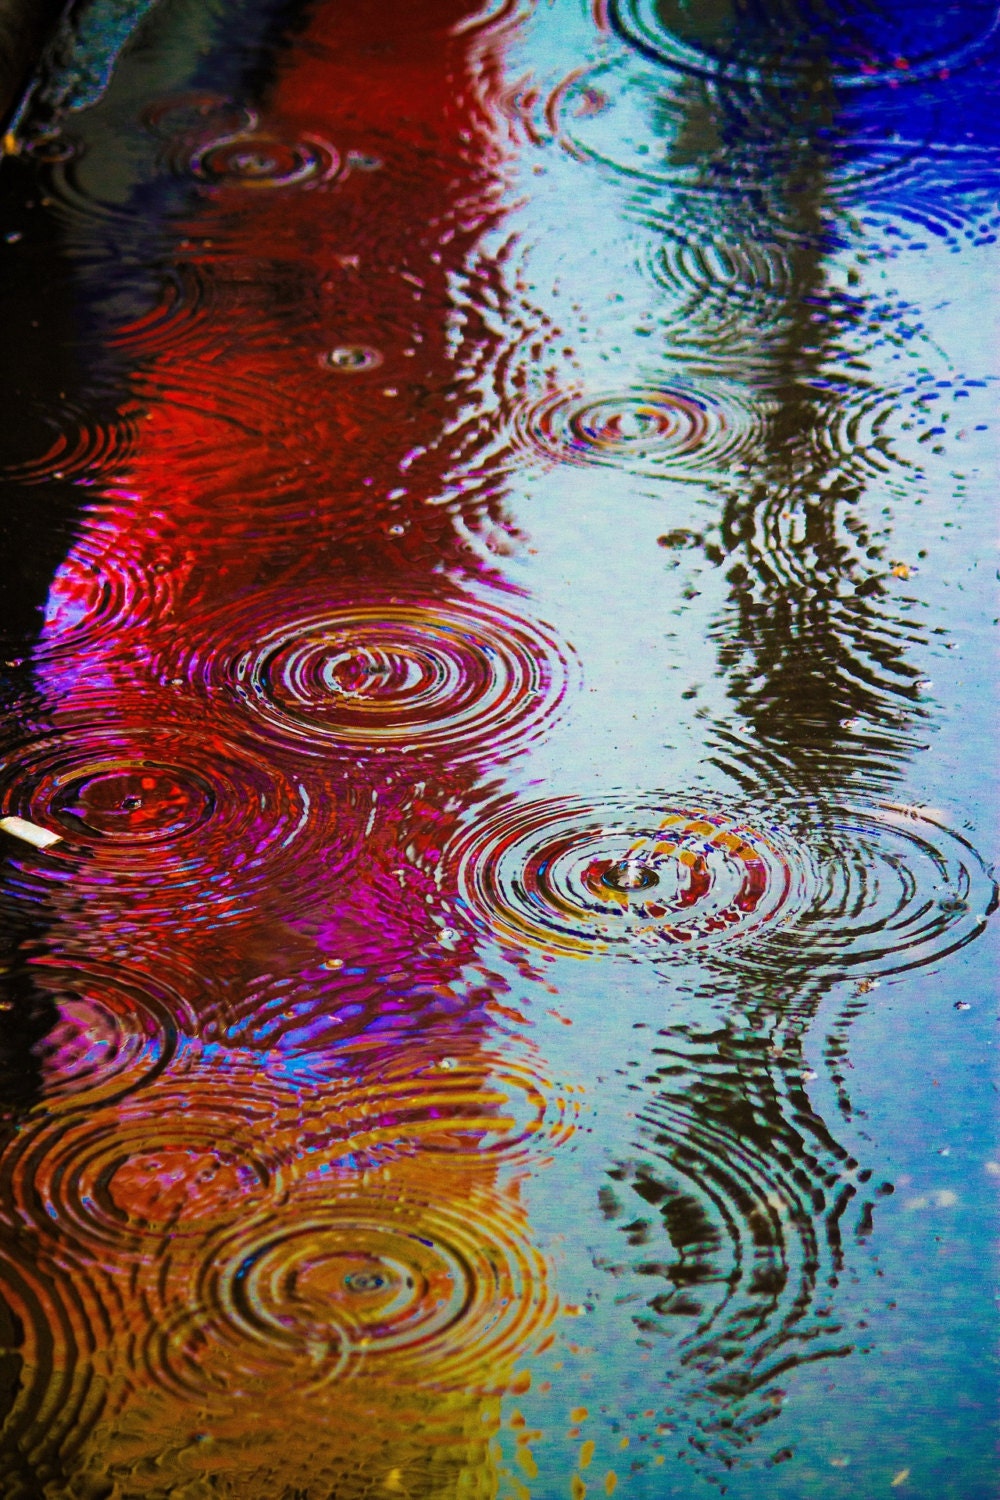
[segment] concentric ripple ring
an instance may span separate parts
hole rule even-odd
[[[32,987],[55,1007],[56,1022],[36,1049],[41,1064],[46,1107],[51,1111],[58,1104],[80,1108],[133,1093],[165,1070],[177,1050],[180,1025],[194,1026],[187,1005],[159,975],[120,974],[113,965],[92,960],[71,965],[46,961],[31,964]]]
[[[740,389],[716,382],[702,389],[679,384],[583,394],[570,391],[549,392],[535,401],[524,402],[513,414],[513,436],[517,445],[551,461],[626,468],[632,473],[695,478],[737,461],[759,435],[764,416],[763,408]]]
[[[193,154],[190,165],[196,176],[214,186],[261,190],[285,189],[314,186],[335,177],[340,167],[339,155],[333,146],[317,137],[309,135],[290,141],[258,133],[242,133],[202,143]]]
[[[491,929],[505,944],[582,958],[597,953],[711,945],[780,920],[800,896],[792,866],[780,843],[743,822],[709,809],[652,800],[630,807],[622,801],[596,806],[568,797],[506,807],[464,835],[454,852],[460,890],[472,920]]]
[[[176,1317],[152,1333],[146,1360],[156,1380],[190,1394],[224,1393],[237,1369],[247,1380],[291,1370],[307,1388],[347,1379],[369,1378],[381,1386],[487,1391],[502,1388],[512,1362],[545,1329],[554,1309],[542,1258],[528,1243],[519,1211],[508,1201],[484,1192],[463,1193],[461,1201],[380,1197],[369,1191],[329,1190],[320,1198],[293,1199],[288,1210],[253,1216],[208,1244]]]
[[[425,600],[394,595],[357,602],[317,602],[297,615],[275,608],[273,626],[266,623],[270,600],[263,600],[256,617],[264,622],[252,646],[226,638],[243,631],[254,612],[244,609],[232,624],[221,618],[206,620],[206,643],[180,670],[189,680],[201,678],[212,691],[231,694],[271,737],[276,733],[295,748],[320,754],[333,746],[364,746],[447,750],[452,756],[467,757],[488,751],[492,757],[521,748],[548,723],[578,675],[572,649],[558,642],[548,627],[496,605],[465,598]]]
[[[156,729],[107,729],[87,719],[26,743],[9,745],[0,775],[0,807],[6,815],[21,816],[61,837],[43,859],[19,854],[15,879],[37,899],[40,889],[57,890],[70,880],[79,898],[90,900],[94,920],[107,902],[138,901],[147,919],[160,910],[175,914],[179,889],[196,898],[191,916],[232,916],[264,902],[283,904],[282,880],[294,883],[299,903],[306,903],[356,856],[361,826],[346,794],[336,801],[279,770],[272,759],[236,741],[165,725]]]
[[[938,959],[979,935],[997,903],[996,884],[965,837],[920,811],[884,804],[819,812],[792,808],[744,817],[706,806],[673,803],[666,797],[631,804],[621,798],[595,805],[571,797],[507,805],[461,835],[450,852],[468,919],[509,948],[585,958],[599,953],[658,956],[690,951],[780,973],[797,963],[838,976],[900,972]]]
[[[0,1178],[7,1201],[20,1222],[49,1241],[56,1239],[62,1253],[75,1264],[113,1269],[166,1243],[199,1245],[208,1232],[239,1221],[251,1210],[267,1208],[281,1197],[285,1148],[297,1119],[298,1097],[271,1077],[264,1086],[243,1074],[233,1088],[226,1076],[161,1077],[125,1101],[49,1116],[35,1115],[2,1155]]]

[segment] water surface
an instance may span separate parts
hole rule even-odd
[[[57,837],[43,847],[3,834],[0,1084],[0,1472],[4,1497],[477,1498],[901,1495],[986,1500],[995,1493],[997,1346],[991,1275],[1000,1151],[995,1129],[994,424],[997,137],[990,106],[1000,48],[992,7],[583,3],[350,7],[260,0],[159,0],[99,87],[79,99],[42,79],[4,159],[4,715],[0,811]]]

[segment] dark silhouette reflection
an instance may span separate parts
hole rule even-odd
[[[893,451],[892,430],[915,416],[914,392],[884,387],[876,362],[913,335],[901,310],[860,289],[842,220],[880,177],[901,136],[911,156],[958,143],[982,135],[982,74],[994,77],[997,49],[989,7],[758,5],[729,0],[709,6],[619,2],[614,17],[625,39],[664,65],[660,104],[651,85],[650,120],[659,118],[666,149],[662,179],[679,185],[668,212],[659,186],[639,189],[634,202],[642,218],[665,232],[653,273],[677,301],[674,351],[696,371],[728,373],[749,383],[769,409],[761,448],[723,486],[725,504],[711,561],[727,566],[732,604],[715,631],[721,667],[748,736],[716,728],[717,761],[751,794],[765,786],[821,806],[823,799],[885,793],[928,731],[919,685],[927,630],[911,610],[910,561],[894,557],[878,516],[886,504],[913,504],[923,475]],[[900,154],[893,193],[903,199],[919,168]],[[961,153],[952,165],[958,193],[969,189]],[[937,166],[939,195],[948,169],[945,156]],[[976,68],[949,67],[953,54]]]
[[[131,411],[124,395],[137,361],[132,350],[107,344],[108,325],[149,304],[161,272],[156,262],[175,237],[169,221],[194,195],[189,180],[157,174],[149,186],[157,142],[149,135],[125,172],[101,150],[102,117],[64,115],[41,76],[19,124],[17,149],[0,159],[0,216],[3,220],[0,367],[5,409],[0,429],[0,535],[6,563],[0,575],[0,711],[8,724],[20,719],[22,737],[47,731],[49,720],[44,690],[37,687],[33,651],[44,624],[54,574],[77,539],[86,507],[119,477],[129,449]],[[153,19],[171,86],[197,86],[202,75],[249,98],[267,89],[283,37],[303,23],[301,0],[247,0],[238,6],[203,5],[195,16],[177,2]],[[39,1096],[39,1051],[57,1016],[51,996],[37,989],[31,956],[42,943],[50,915],[13,888],[8,867],[0,900],[5,1008],[0,1021],[0,1111],[25,1109]],[[78,212],[80,204],[60,199],[64,172],[96,145],[93,186],[132,196],[137,210],[129,225],[130,256],[108,276],[105,216]],[[0,862],[18,854],[16,842],[0,833]],[[39,7],[34,22],[41,24],[52,7]]]
[[[912,662],[913,646],[926,645],[926,632],[898,606],[906,587],[892,577],[883,541],[872,534],[863,509],[864,496],[898,466],[880,431],[893,396],[851,370],[845,341],[864,314],[858,300],[837,295],[827,284],[823,264],[830,238],[826,226],[827,163],[822,148],[809,141],[760,201],[782,194],[783,221],[778,227],[786,275],[786,307],[756,376],[772,406],[762,452],[727,498],[720,529],[732,592],[731,614],[716,630],[720,663],[741,716],[752,733],[752,749],[734,755],[732,738],[723,762],[749,790],[762,781],[821,806],[824,798],[883,790],[900,776],[918,738],[920,668]],[[816,120],[817,96],[814,90],[791,129],[809,129]],[[754,233],[768,230],[758,217]]]
[[[76,536],[85,494],[44,458],[58,443],[58,422],[52,414],[78,405],[87,377],[75,339],[77,309],[71,273],[56,225],[38,201],[43,194],[35,162],[15,156],[0,161],[0,215],[6,228],[0,279],[0,384],[4,393],[4,412],[0,430],[0,539],[5,563],[0,573],[0,714],[8,725],[16,714],[30,715],[37,704],[32,681],[31,650],[43,626],[45,606],[52,577]],[[20,902],[0,899],[1,1004],[0,1019],[0,1117],[28,1106],[37,1096],[40,1079],[36,1048],[56,1018],[51,1001],[35,992],[25,954],[46,927],[46,916]],[[0,832],[0,878],[16,843]]]
[[[40,51],[58,19],[60,8],[55,0],[36,0],[30,4],[7,4],[0,15],[0,128],[5,129]]]
[[[868,1172],[842,1148],[813,1110],[805,1088],[797,1027],[767,1031],[760,1016],[747,1015],[716,1027],[677,1026],[660,1033],[645,1062],[647,1100],[638,1110],[633,1150],[612,1168],[599,1196],[603,1214],[621,1236],[620,1251],[602,1267],[617,1279],[619,1300],[630,1303],[638,1342],[650,1351],[665,1384],[665,1415],[690,1462],[731,1468],[766,1456],[767,1425],[781,1414],[788,1376],[803,1364],[851,1355],[856,1339],[838,1314],[836,1289],[843,1272],[848,1209],[861,1193],[866,1199],[854,1232],[867,1228],[874,1200]]]
[[[75,346],[76,310],[71,275],[57,229],[38,201],[42,193],[35,164],[14,156],[0,162],[0,208],[7,231],[1,251],[3,274],[0,278],[0,311],[5,334],[0,344],[0,366],[5,406],[0,432],[0,535],[6,560],[0,585],[0,648],[6,688],[17,691],[12,675],[40,629],[49,583],[57,565],[71,544],[83,499],[79,490],[38,461],[53,445],[57,432],[49,414],[67,400],[74,401],[84,380],[80,350]]]
[[[887,428],[897,399],[860,366],[871,317],[862,297],[831,285],[824,263],[837,245],[835,222],[838,192],[824,136],[835,122],[836,97],[817,69],[808,88],[772,96],[761,90],[747,110],[694,81],[679,90],[695,102],[695,117],[711,107],[713,160],[698,197],[685,194],[680,225],[674,219],[661,261],[661,280],[683,286],[685,263],[675,246],[704,239],[704,253],[732,267],[725,284],[686,304],[677,353],[708,372],[714,368],[748,379],[767,411],[761,447],[721,486],[725,499],[711,561],[728,569],[731,608],[715,629],[719,662],[748,735],[734,735],[721,725],[713,731],[719,763],[752,795],[766,787],[820,804],[825,797],[883,791],[893,783],[919,740],[923,720],[916,649],[927,642],[926,632],[910,612],[905,566],[895,576],[886,538],[873,531],[866,496],[903,499],[919,476],[893,454]],[[697,138],[707,138],[703,119],[694,136],[677,135],[689,167]],[[658,220],[655,195],[639,197],[644,218]],[[719,166],[729,152],[740,164],[730,172]],[[688,546],[692,540],[679,534],[664,545]],[[738,253],[746,243],[755,247],[752,257]]]
[[[729,604],[712,632],[736,721],[707,725],[711,758],[737,785],[763,822],[784,823],[816,857],[815,906],[785,936],[763,932],[734,957],[720,945],[697,992],[725,1004],[730,1020],[714,1027],[671,1027],[645,1057],[638,1132],[600,1194],[603,1213],[621,1234],[621,1249],[602,1262],[631,1302],[636,1333],[663,1370],[678,1436],[705,1473],[757,1459],[788,1457],[764,1431],[782,1409],[788,1376],[802,1364],[851,1355],[856,1337],[837,1308],[848,1240],[872,1233],[877,1197],[892,1192],[842,1146],[810,1104],[801,1044],[825,997],[853,974],[857,989],[830,1027],[825,1051],[843,1118],[853,1114],[844,1074],[849,1025],[864,1006],[880,962],[891,966],[917,936],[900,933],[909,855],[881,851],[881,829],[850,821],[851,803],[874,805],[903,775],[928,726],[918,684],[929,632],[911,612],[907,563],[896,559],[874,513],[911,495],[921,475],[893,452],[890,431],[904,397],[880,383],[874,357],[894,329],[892,309],[876,317],[871,297],[831,274],[830,261],[851,244],[836,227],[852,184],[863,180],[866,154],[898,125],[903,107],[876,94],[867,110],[845,96],[902,55],[904,36],[945,53],[970,46],[990,31],[986,13],[950,14],[921,32],[928,10],[723,3],[695,6],[618,1],[612,18],[626,40],[665,68],[646,101],[664,148],[655,170],[630,157],[636,216],[664,235],[650,268],[672,303],[666,369],[745,382],[767,410],[761,443],[717,486],[723,500],[716,536],[679,528],[660,539],[667,551],[701,545],[730,581]],[[846,935],[868,924],[873,952],[857,962]],[[902,871],[896,910],[879,913],[890,884],[892,870]],[[915,130],[940,109],[920,96]],[[885,951],[873,958],[882,921]]]
[[[0,1098],[3,1118],[14,1118],[38,1099],[41,1085],[41,1070],[38,1053],[43,1040],[55,1023],[56,1011],[51,999],[38,993],[27,955],[34,943],[44,934],[47,924],[36,915],[34,924],[25,912],[19,924],[9,920],[4,923],[7,946],[0,961],[3,967],[0,1024]]]

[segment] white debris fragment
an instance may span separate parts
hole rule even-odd
[[[7,816],[0,819],[0,830],[40,849],[45,849],[61,841],[62,836],[18,816]]]

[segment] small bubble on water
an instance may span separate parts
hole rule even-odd
[[[277,166],[276,158],[264,152],[252,151],[246,151],[234,155],[231,159],[231,166],[234,171],[249,176],[266,176],[275,171]]]
[[[374,348],[364,345],[345,344],[336,347],[320,356],[320,363],[330,369],[342,373],[355,373],[378,368],[384,360],[381,352]]]
[[[635,859],[626,859],[612,866],[601,875],[601,883],[610,888],[619,892],[649,889],[659,883],[659,877],[655,870]]]
[[[347,153],[347,164],[355,170],[372,172],[382,169],[383,163],[380,158],[372,154],[352,150]]]
[[[363,1294],[381,1290],[387,1285],[386,1277],[380,1273],[372,1271],[349,1273],[344,1279],[345,1288],[353,1293]]]

